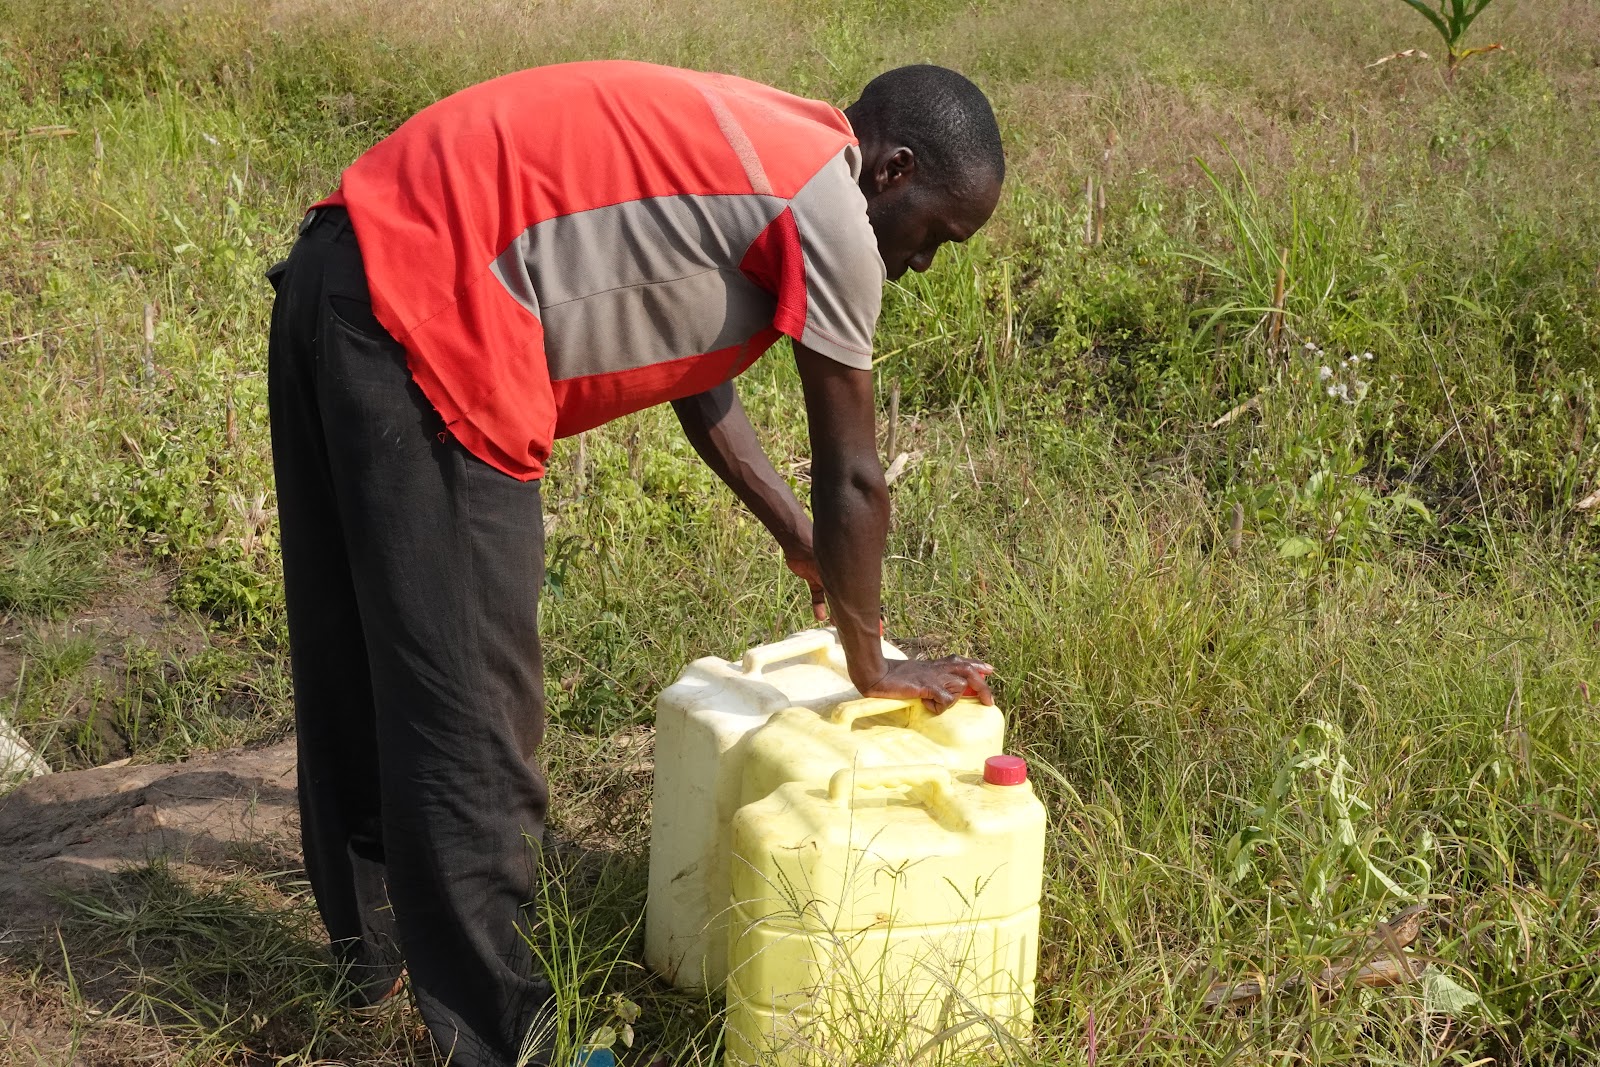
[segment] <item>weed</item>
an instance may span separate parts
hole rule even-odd
[[[279,735],[288,725],[290,715],[288,678],[282,667],[274,663],[256,664],[236,649],[211,646],[192,655],[163,655],[145,647],[131,646],[126,649],[121,692],[115,698],[111,721],[130,753],[151,758],[171,758],[190,751],[230,747]]]
[[[106,888],[73,895],[62,931],[62,967],[96,1010],[158,1027],[186,1045],[191,1062],[226,1062],[250,1051],[292,1065],[359,1053],[364,1062],[413,1062],[432,1059],[416,1021],[401,1017],[377,1024],[353,1020],[340,1009],[339,973],[318,943],[314,910],[303,882],[273,889],[241,874],[210,886],[194,886],[161,862],[122,873]]]
[[[24,632],[19,647],[25,666],[33,672],[35,681],[48,685],[74,679],[94,660],[99,650],[98,636],[91,630],[39,626]]]
[[[1354,771],[1342,751],[1342,731],[1330,724],[1314,720],[1294,738],[1264,804],[1249,815],[1254,822],[1234,835],[1225,851],[1235,883],[1255,874],[1265,884],[1279,877],[1278,870],[1261,869],[1256,850],[1267,849],[1278,865],[1287,866],[1288,840],[1309,855],[1286,883],[1297,893],[1290,905],[1290,920],[1324,924],[1329,913],[1344,915],[1358,907],[1380,907],[1396,901],[1411,902],[1427,897],[1432,839],[1426,834],[1409,873],[1412,886],[1404,889],[1372,856],[1375,849],[1392,843],[1383,840],[1379,831],[1358,831],[1358,824],[1371,814],[1371,805],[1362,800],[1351,779]],[[1285,817],[1285,807],[1302,788],[1302,778],[1314,775],[1314,786],[1297,810],[1307,825],[1295,826]]]
[[[632,923],[616,923],[626,909],[617,907],[618,899],[631,898],[636,890],[618,877],[617,867],[602,862],[598,869],[583,870],[554,852],[546,858],[537,906],[537,924],[525,937],[555,995],[548,1009],[533,1025],[524,1042],[524,1062],[541,1055],[556,1063],[576,1062],[580,1052],[634,1045],[633,1024],[639,1020],[640,1007],[615,991],[618,971],[636,967],[627,958],[627,946],[642,927],[642,914],[634,909]],[[583,885],[583,891],[575,894],[566,883]]]
[[[99,575],[93,562],[82,547],[68,540],[35,536],[7,545],[0,545],[0,611],[46,618],[58,618],[86,601],[99,584]]]

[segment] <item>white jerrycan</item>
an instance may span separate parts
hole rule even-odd
[[[695,661],[658,698],[645,950],[647,965],[680,989],[708,989],[720,985],[726,975],[726,914],[728,898],[728,828],[741,800],[744,748],[740,742],[779,710],[794,707],[823,711],[860,696],[849,679],[843,650],[832,629],[816,629],[748,650],[738,663],[709,656]],[[885,642],[882,653],[890,659],[905,659],[904,654]]]

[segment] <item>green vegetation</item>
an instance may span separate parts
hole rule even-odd
[[[93,591],[96,583],[95,573],[72,544],[57,540],[28,538],[0,547],[0,612],[13,612],[34,617],[54,618],[83,603]]]
[[[1438,30],[1447,47],[1446,81],[1453,81],[1456,70],[1461,62],[1472,55],[1498,49],[1499,45],[1470,49],[1459,48],[1466,31],[1492,0],[1437,0],[1436,5],[1420,0],[1402,0],[1416,10]]]
[[[891,292],[880,340],[882,389],[900,388],[888,631],[925,649],[970,651],[994,663],[1015,738],[1053,812],[1036,1063],[1582,1064],[1600,1055],[1600,720],[1593,706],[1600,537],[1589,518],[1600,470],[1595,381],[1600,372],[1600,12],[1587,0],[1504,1],[1481,16],[1509,52],[1456,78],[1419,63],[1366,67],[1421,25],[1390,0],[1306,6],[1263,0],[916,3],[815,0],[780,6],[377,2],[347,5],[0,0],[0,613],[0,662],[26,668],[4,708],[57,766],[172,755],[281,733],[288,698],[263,377],[268,290],[261,276],[344,164],[421,105],[464,84],[519,66],[587,56],[625,56],[727,70],[842,103],[882,66],[923,59],[959,66],[993,91],[1008,139],[1013,176],[993,231]],[[548,480],[550,580],[544,607],[559,825],[600,856],[562,886],[545,950],[564,975],[563,1027],[619,1027],[617,993],[639,1004],[638,1044],[712,1063],[718,1030],[709,1006],[666,993],[635,967],[644,842],[636,765],[618,746],[689,657],[737,651],[806,625],[808,602],[767,541],[656,410],[588,435],[582,476],[566,441]],[[158,870],[132,899],[84,903],[99,939],[70,937],[31,964],[24,983],[87,1032],[119,1018],[176,1062],[408,1062],[419,1053],[415,1014],[356,1020],[332,1010],[304,889],[290,879],[183,887]],[[1315,974],[1413,898],[1427,903],[1428,982],[1320,996],[1309,984],[1225,1014],[1201,1005],[1213,980]],[[112,646],[117,665],[98,674],[53,618],[79,610],[133,561],[164,578],[156,607],[207,632],[185,647]],[[739,387],[780,468],[804,482],[804,426],[792,367],[775,351]],[[75,978],[93,961],[132,977],[135,996],[86,998]]]

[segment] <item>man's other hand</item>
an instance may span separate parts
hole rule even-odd
[[[972,695],[988,706],[995,703],[987,678],[993,671],[993,666],[965,657],[951,656],[936,660],[889,660],[887,673],[875,684],[863,691],[863,696],[908,699],[920,698],[936,713],[944,711],[963,695]]]
[[[786,565],[790,571],[807,583],[809,587],[814,617],[819,622],[827,620],[826,600],[820,572],[811,544],[807,543],[788,546],[784,551]]]

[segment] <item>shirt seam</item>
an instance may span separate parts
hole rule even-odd
[[[541,303],[541,309],[552,309],[593,298],[619,292],[662,285],[666,285],[707,275],[725,273],[743,276],[737,268],[714,266],[703,270],[671,278],[627,284],[597,291],[555,302]]]
[[[458,308],[464,298],[487,278],[493,278],[504,292],[514,300],[515,298],[493,272],[491,267],[482,267],[467,284],[454,294],[447,303],[419,320],[413,325],[406,327],[407,337],[413,336],[434,320],[452,310]]]
[[[808,321],[801,333],[811,332],[836,345],[854,353],[870,357],[873,351],[870,347],[863,349],[832,334],[828,331]]]
[[[716,357],[730,349],[737,349],[740,356],[747,347],[762,331],[761,330],[735,345],[724,346],[720,349],[680,356],[674,356],[632,367],[601,371],[564,378],[551,378],[552,383],[565,383],[634,372],[686,360],[705,359]],[[769,326],[762,329],[773,329]]]

